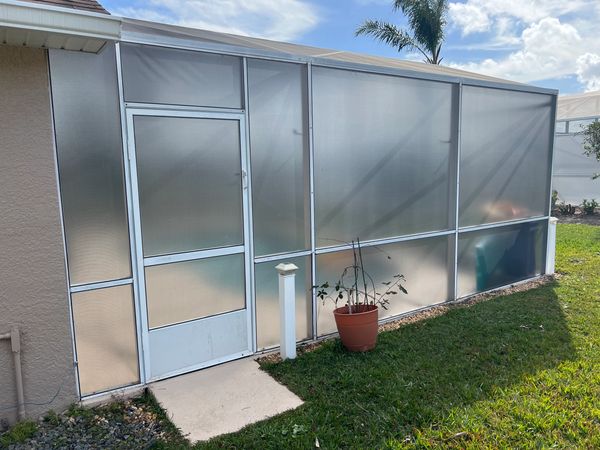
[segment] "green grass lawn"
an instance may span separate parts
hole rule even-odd
[[[299,409],[248,427],[240,432],[214,439],[197,447],[274,448],[314,448],[317,441],[324,448],[600,448],[600,228],[582,225],[558,225],[557,271],[562,275],[556,282],[525,292],[500,297],[465,308],[456,308],[443,315],[381,334],[377,349],[367,354],[350,354],[343,349],[337,340],[328,342],[315,351],[301,355],[297,360],[263,366],[265,370],[306,401]]]

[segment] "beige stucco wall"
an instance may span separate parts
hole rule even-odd
[[[49,409],[60,410],[77,400],[68,305],[68,300],[54,155],[48,77],[47,56],[45,50],[0,46],[0,334],[9,331],[12,325],[18,325],[22,332],[22,361],[26,409],[29,416],[35,418]],[[9,341],[0,341],[0,419],[14,420],[16,416],[13,365]]]

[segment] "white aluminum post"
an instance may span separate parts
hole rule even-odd
[[[282,359],[295,359],[296,355],[295,314],[295,274],[298,269],[296,265],[289,263],[281,263],[275,267],[279,274],[279,293],[280,315],[280,354]]]
[[[548,227],[547,249],[546,264],[546,269],[545,271],[547,275],[554,274],[555,270],[556,241],[556,231],[558,219],[554,217],[550,217]]]

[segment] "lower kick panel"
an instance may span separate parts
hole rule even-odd
[[[247,324],[247,309],[233,312],[190,322],[171,327],[156,329],[149,332],[151,380],[155,380],[194,370],[240,356],[244,353],[249,353],[249,348]]]

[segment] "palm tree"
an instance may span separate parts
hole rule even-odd
[[[408,18],[409,26],[412,32],[397,27],[393,24],[376,20],[367,20],[356,30],[355,35],[370,35],[381,41],[394,47],[399,51],[406,49],[414,49],[423,54],[426,63],[439,64],[442,60],[440,53],[444,37],[444,28],[446,24],[446,14],[448,7],[448,0],[394,0],[393,7],[395,11],[400,10]]]

